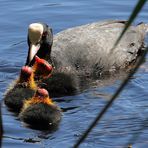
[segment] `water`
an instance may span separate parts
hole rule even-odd
[[[21,67],[25,62],[27,51],[26,37],[28,25],[33,22],[40,21],[45,22],[51,26],[55,33],[67,28],[105,19],[122,19],[126,20],[138,0],[106,0],[102,1],[96,0],[62,0],[46,0],[42,1],[30,0],[23,1],[17,0],[1,0],[0,11],[0,55],[0,97],[2,101],[4,92],[11,81],[16,78]],[[34,130],[24,127],[23,125],[14,114],[8,111],[3,104],[2,108],[4,131],[4,135],[2,147],[7,148],[15,148],[19,147],[26,148],[47,148],[68,148],[73,146],[76,141],[107,102],[110,96],[113,94],[120,84],[120,80],[110,82],[107,86],[102,83],[101,87],[95,86],[78,95],[59,98],[55,98],[59,106],[65,110],[62,121],[57,131],[51,133]],[[100,123],[93,130],[89,136],[81,146],[83,148],[87,147],[88,148],[96,147],[105,148],[120,148],[126,146],[129,141],[134,141],[133,148],[148,148],[148,132],[146,120],[148,116],[148,102],[147,100],[148,92],[147,88],[148,84],[148,63],[146,62],[126,87],[118,99],[114,103],[102,119]],[[148,5],[146,5],[136,20],[135,23],[143,21],[148,23],[147,19],[148,17]],[[140,132],[140,135],[137,139],[131,140],[136,137]],[[144,126],[145,128],[141,130]]]

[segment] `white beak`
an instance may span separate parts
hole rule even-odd
[[[29,59],[30,63],[31,62],[37,53],[40,47],[40,44],[36,44],[38,45],[31,44],[30,48]]]

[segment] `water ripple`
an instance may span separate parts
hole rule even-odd
[[[1,17],[0,55],[0,99],[2,99],[3,94],[11,81],[17,77],[27,55],[27,50],[28,48],[26,40],[27,32],[27,28],[30,23],[41,21],[46,22],[53,28],[54,33],[69,27],[88,23],[104,19],[127,19],[137,0],[108,0],[100,1],[96,0],[92,1],[87,0],[71,1],[66,0],[60,1],[61,0],[50,1],[46,0],[42,2],[33,0],[34,1],[24,0],[26,1],[14,0],[1,0],[0,19]],[[31,147],[29,148],[52,147],[59,148],[63,147],[70,148],[74,143],[82,134],[86,130],[88,126],[105,105],[111,96],[118,88],[123,78],[122,74],[120,79],[120,76],[104,81],[98,80],[93,83],[91,88],[78,95],[52,99],[63,109],[63,118],[58,130],[51,133],[45,131],[45,133],[27,128],[20,122],[17,116],[7,110],[5,105],[2,106],[4,129],[3,147]],[[82,145],[83,148],[86,147],[118,148],[123,147],[128,145],[128,141],[137,133],[142,132],[141,133],[139,138],[134,141],[133,147],[146,148],[148,144],[147,138],[148,136],[147,123],[146,121],[148,113],[148,103],[147,99],[148,93],[148,67],[148,62],[146,62],[132,79],[109,110]],[[148,7],[146,5],[136,21],[136,23],[139,21],[147,22],[148,14]],[[145,121],[144,130],[141,132],[141,128]]]

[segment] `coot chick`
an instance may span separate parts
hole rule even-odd
[[[24,103],[22,110],[19,115],[20,119],[29,126],[33,128],[44,129],[57,126],[59,123],[61,119],[62,114],[60,108],[49,98],[48,91],[44,89],[39,88],[36,92],[34,96],[30,99],[29,100],[25,100]]]
[[[14,82],[14,85],[9,88],[6,93],[4,97],[4,102],[9,109],[15,112],[19,112],[23,105],[23,101],[30,98],[34,95],[35,91],[37,88],[36,84],[34,80],[34,76],[32,68],[27,66],[23,66],[21,70],[19,78]]]

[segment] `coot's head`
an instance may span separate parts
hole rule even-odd
[[[23,66],[21,69],[19,81],[20,83],[27,82],[30,80],[31,76],[33,73],[32,68],[28,66]]]
[[[45,98],[49,97],[48,91],[47,90],[42,88],[38,88],[35,94],[35,97],[38,97],[38,99],[47,99]]]
[[[18,80],[17,81],[17,85],[22,85],[20,86],[25,85],[25,87],[32,88],[30,89],[36,90],[37,87],[35,81],[34,80],[34,76],[33,69],[31,67],[27,66],[23,66],[21,69],[20,75]]]
[[[29,25],[28,32],[28,47],[29,45],[28,55],[26,63],[26,65],[32,66],[34,64],[35,60],[35,55],[36,55],[40,58],[46,59],[46,57],[49,53],[50,54],[53,41],[53,35],[52,30],[47,24],[41,23],[33,23]]]
[[[33,66],[34,71],[35,75],[35,78],[40,79],[49,78],[51,75],[53,68],[46,60],[42,59],[41,59],[37,56],[35,56],[35,64]]]

